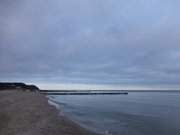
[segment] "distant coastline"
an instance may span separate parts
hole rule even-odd
[[[0,90],[11,90],[9,89],[14,90],[28,90],[33,91],[37,91],[40,89],[36,86],[34,85],[28,85],[24,83],[20,82],[0,82]]]

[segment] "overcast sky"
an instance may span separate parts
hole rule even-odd
[[[36,84],[42,88],[63,89],[180,89],[180,1],[178,0],[86,0],[0,0],[0,81],[21,81]]]

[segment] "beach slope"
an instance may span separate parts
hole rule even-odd
[[[82,128],[75,124],[74,123],[63,116],[60,116],[58,111],[52,106],[48,105],[48,100],[45,96],[38,93],[25,91],[11,90],[7,90],[5,91],[0,91],[0,135],[94,135],[94,133],[92,133]]]

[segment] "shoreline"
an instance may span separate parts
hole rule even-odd
[[[86,130],[94,134],[99,135],[113,135],[109,133],[107,132],[109,131],[105,131],[103,132],[96,129],[93,129],[89,127],[86,125],[85,125],[74,119],[72,119],[74,118],[70,116],[65,112],[64,111],[64,105],[61,103],[57,102],[52,99],[47,97],[48,99],[48,101],[49,105],[54,106],[58,111],[60,116],[64,117],[69,121],[75,124],[76,125],[77,125],[81,128]]]
[[[0,134],[7,135],[11,134],[12,135],[19,135],[23,134],[30,135],[80,135],[99,135],[82,127],[65,116],[58,113],[61,113],[61,107],[57,110],[55,106],[51,105],[48,103],[48,99],[45,95],[38,93],[25,91],[13,90],[7,90],[3,91],[0,91],[0,124]]]

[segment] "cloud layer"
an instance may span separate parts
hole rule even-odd
[[[0,80],[11,81],[23,80],[29,82],[33,81],[46,84],[47,83],[93,85],[104,85],[119,86],[140,87],[153,88],[156,86],[159,88],[179,88],[180,72],[180,16],[179,1],[161,0],[105,0],[49,0],[0,0]]]

